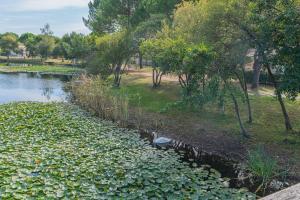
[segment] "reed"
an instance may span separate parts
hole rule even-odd
[[[71,90],[74,98],[76,102],[82,106],[95,114],[100,117],[104,119],[111,120],[118,123],[123,126],[127,125],[129,118],[129,98],[127,94],[123,92],[117,93],[114,92],[111,87],[106,81],[102,80],[100,76],[89,76],[83,75],[78,78],[74,79],[71,83]]]

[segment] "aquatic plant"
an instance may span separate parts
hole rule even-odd
[[[254,199],[254,195],[244,190],[232,189],[225,186],[223,180],[218,172],[212,169],[208,170],[201,168],[190,168],[187,164],[180,161],[180,157],[173,150],[163,151],[153,148],[147,142],[140,139],[135,131],[119,128],[110,122],[91,117],[87,113],[72,105],[61,104],[21,103],[0,105],[0,199],[141,199]]]

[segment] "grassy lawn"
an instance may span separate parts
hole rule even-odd
[[[279,154],[287,150],[294,153],[290,157],[296,159],[300,162],[300,134],[287,134],[285,131],[284,121],[278,101],[274,97],[266,96],[250,95],[254,118],[253,124],[246,123],[247,119],[247,112],[245,103],[240,102],[242,118],[248,131],[253,137],[245,143],[251,146],[261,143],[276,148],[273,152]],[[172,81],[163,78],[161,87],[157,89],[151,89],[151,76],[142,76],[138,73],[128,74],[123,77],[122,90],[133,96],[137,93],[141,96],[141,105],[146,111],[153,112],[161,112],[167,105],[180,99],[180,88],[177,82]],[[221,114],[216,107],[216,105],[208,105],[202,110],[193,111],[171,110],[168,115],[175,116],[181,116],[188,117],[197,123],[206,123],[220,130],[224,130],[230,134],[239,136],[239,127],[233,109],[232,101],[227,100],[227,102],[225,114]],[[295,130],[300,132],[300,101],[293,102],[286,100],[285,103]],[[131,98],[131,105],[137,105],[137,98]],[[142,74],[148,71],[147,69],[141,71]]]
[[[97,119],[90,116],[74,106],[62,104],[22,103],[0,105],[0,199],[173,199],[254,199],[254,196],[244,191],[226,188],[223,183],[218,172],[201,168],[191,168],[186,164],[179,161],[179,156],[173,151],[163,151],[153,148],[147,143],[141,140],[135,131],[131,131],[119,128],[109,122]]]
[[[42,65],[24,66],[6,66],[0,65],[0,72],[38,72],[49,73],[68,74],[80,73],[84,72],[84,70],[80,68],[65,66],[54,66]]]

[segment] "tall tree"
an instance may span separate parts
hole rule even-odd
[[[273,83],[275,89],[275,93],[279,102],[284,118],[286,130],[291,131],[293,128],[288,113],[285,106],[282,94],[284,91],[289,96],[293,98],[298,95],[300,88],[298,83],[300,82],[299,67],[299,52],[300,40],[299,36],[300,6],[299,1],[287,0],[288,1],[274,0],[267,1],[261,0],[255,0],[251,1],[242,1],[244,2],[234,1],[230,3],[232,13],[228,13],[228,19],[240,29],[244,32],[250,42],[253,44],[262,60],[262,64],[266,69]],[[243,11],[244,14],[236,15],[231,14],[236,10]],[[277,79],[273,72],[280,74],[281,79]]]
[[[169,36],[182,38],[187,42],[193,44],[201,42],[204,42],[211,46],[214,52],[215,52],[214,63],[203,79],[212,80],[212,77],[218,76],[223,81],[219,82],[219,87],[226,89],[229,93],[234,105],[235,109],[234,109],[241,128],[241,132],[244,136],[248,136],[240,117],[240,111],[237,99],[238,93],[233,81],[231,80],[236,79],[240,82],[241,89],[244,91],[244,95],[247,100],[247,106],[248,110],[249,122],[252,122],[252,114],[249,96],[248,93],[247,85],[244,78],[244,62],[248,46],[244,38],[243,32],[227,21],[228,2],[220,0],[216,0],[212,1],[184,2],[176,11],[174,15],[173,30],[169,31]]]
[[[141,52],[139,47],[142,43],[144,41],[151,38],[155,38],[158,31],[161,30],[163,22],[165,18],[165,16],[161,14],[153,14],[145,21],[140,23],[135,29],[133,34],[134,36],[134,49],[135,47],[137,54],[138,52],[139,60],[139,65],[141,69],[143,66],[143,57],[142,52]]]
[[[144,15],[148,14],[146,12],[142,12],[139,10],[144,8],[140,7],[139,0],[116,0],[118,1],[110,0],[96,0],[89,3],[89,15],[87,19],[83,19],[86,26],[90,28],[94,32],[99,33],[97,34],[110,33],[115,32],[125,28],[127,29],[131,27],[140,21],[139,18],[144,18],[143,14]]]

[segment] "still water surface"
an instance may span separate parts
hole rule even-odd
[[[55,101],[64,102],[62,101],[67,101],[68,96],[68,92],[64,88],[65,82],[71,79],[67,76],[55,75],[48,75],[36,73],[13,73],[1,74],[0,72],[0,104],[13,102],[24,101],[48,102]]]

